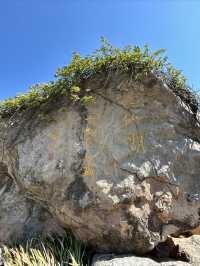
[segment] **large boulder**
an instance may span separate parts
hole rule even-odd
[[[0,243],[24,238],[27,232],[32,231],[36,233],[47,227],[46,223],[54,225],[52,231],[60,226],[71,229],[79,238],[100,251],[131,252],[142,254],[151,250],[160,242],[165,240],[168,235],[177,235],[186,231],[191,231],[199,225],[200,207],[200,132],[196,116],[180,98],[158,78],[150,76],[141,82],[134,82],[126,75],[120,75],[115,73],[106,84],[104,77],[95,78],[84,83],[84,87],[94,91],[95,103],[84,105],[79,102],[72,104],[64,96],[51,101],[38,107],[17,113],[10,118],[3,120],[1,133],[2,143],[1,147],[2,163],[7,169],[0,181],[1,200],[0,208],[3,208],[4,216],[0,215]],[[40,209],[33,220],[29,210],[33,210],[31,204]],[[10,234],[9,224],[13,228]]]

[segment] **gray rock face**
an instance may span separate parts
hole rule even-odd
[[[124,256],[104,255],[95,255],[93,259],[92,266],[191,266],[192,264],[186,262],[180,261],[171,261],[161,262],[157,262],[150,258],[131,256]]]
[[[58,232],[60,235],[63,231],[62,228],[58,226],[57,222],[53,219],[51,215],[44,209],[40,203],[36,204],[33,200],[26,198],[26,195],[20,191],[13,181],[11,177],[8,173],[7,168],[4,164],[0,163],[0,244],[9,244],[26,241],[28,239],[34,237],[38,233],[42,235],[46,235],[50,233],[54,233]]]
[[[72,230],[81,239],[101,251],[129,252],[133,251],[139,254],[146,253],[170,234],[178,234],[182,232],[191,230],[199,225],[200,194],[200,154],[199,129],[190,110],[159,79],[153,82],[133,83],[125,76],[116,74],[104,89],[100,80],[96,80],[85,83],[86,88],[95,89],[96,102],[83,107],[81,104],[71,104],[63,97],[40,107],[36,109],[17,114],[8,121],[2,121],[1,138],[2,167],[8,169],[2,172],[0,182],[0,242],[7,242],[26,237],[29,232],[37,233],[45,230],[54,231],[59,231],[61,225]]]

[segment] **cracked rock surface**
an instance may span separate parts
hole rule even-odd
[[[184,105],[177,96],[158,79],[151,82],[134,83],[125,75],[114,75],[104,87],[101,79],[92,80],[83,84],[87,88],[94,89],[95,103],[84,106],[78,103],[72,105],[63,97],[41,106],[36,109],[17,114],[9,121],[2,121],[1,132],[2,145],[0,149],[2,160],[0,167],[0,242],[5,243],[15,241],[21,241],[33,234],[51,232],[62,232],[62,227],[69,228],[82,240],[93,246],[96,250],[113,252],[135,252],[139,254],[143,254],[151,250],[160,242],[165,240],[168,235],[177,235],[186,231],[190,231],[198,227],[200,219],[200,132],[198,124],[189,108]]]

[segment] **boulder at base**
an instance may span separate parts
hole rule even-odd
[[[199,225],[200,205],[200,132],[196,116],[186,104],[169,88],[162,81],[157,78],[150,76],[141,82],[133,82],[128,75],[115,73],[105,85],[105,76],[96,77],[84,83],[85,90],[89,89],[94,92],[95,102],[85,105],[79,102],[72,104],[63,96],[37,107],[16,113],[11,119],[2,119],[1,138],[3,143],[0,147],[2,156],[0,187],[0,243],[10,243],[17,240],[21,241],[27,237],[44,231],[56,232],[61,231],[61,227],[70,228],[79,238],[99,251],[118,252],[134,252],[138,254],[143,254],[151,250],[160,242],[165,240],[168,235],[172,234],[177,235],[183,232],[192,230]]]
[[[180,261],[173,261],[157,262],[150,258],[144,257],[130,256],[126,256],[104,255],[95,255],[93,259],[92,266],[192,266],[192,264],[186,262]]]

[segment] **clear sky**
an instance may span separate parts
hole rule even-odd
[[[113,45],[120,46],[131,44],[142,45],[146,43],[153,49],[166,48],[169,59],[172,64],[182,70],[188,79],[190,85],[200,89],[200,0],[159,0],[0,0],[0,99],[15,95],[17,93],[26,91],[31,84],[45,82],[54,79],[54,74],[56,69],[68,63],[71,57],[72,51],[78,51],[83,55],[87,54],[98,48],[100,36],[105,36]]]

